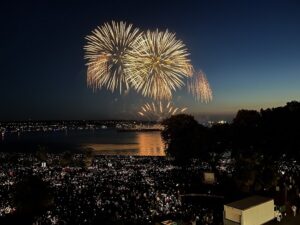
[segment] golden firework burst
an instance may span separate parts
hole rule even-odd
[[[85,59],[87,59],[87,80],[88,86],[98,89],[104,87],[112,91],[119,90],[121,94],[124,89],[126,90],[129,88],[127,75],[124,69],[125,61],[129,53],[136,44],[134,43],[140,38],[141,34],[137,28],[133,28],[131,24],[127,25],[124,21],[118,23],[113,21],[110,23],[106,23],[100,27],[97,27],[92,33],[86,37],[87,43],[84,48],[85,52]]]
[[[178,107],[176,107],[170,102],[162,103],[164,102],[160,101],[156,103],[155,102],[149,103],[147,103],[142,106],[141,107],[139,113],[138,111],[138,115],[139,115],[153,121],[159,121],[161,120],[169,117],[176,114],[185,112],[188,108],[186,107],[182,108]]]
[[[125,55],[127,56],[125,67],[126,74],[131,74],[128,77],[128,81],[137,91],[142,93],[142,95],[153,98],[157,100],[167,99],[171,99],[172,95],[172,91],[176,90],[184,85],[184,78],[191,76],[193,68],[189,59],[189,54],[185,46],[181,40],[176,39],[175,34],[167,31],[161,32],[157,30],[154,32],[148,31],[138,38],[134,45],[130,54]]]

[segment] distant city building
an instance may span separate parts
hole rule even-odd
[[[208,121],[202,125],[204,125],[210,127],[214,126],[212,125],[221,124],[225,124],[229,123],[225,120],[219,120],[217,121]]]

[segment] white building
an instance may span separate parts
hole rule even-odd
[[[258,196],[253,196],[248,198],[247,198],[234,202],[224,205],[224,225],[238,224],[245,225],[260,225],[265,223],[274,219],[275,215],[274,208],[274,199]]]

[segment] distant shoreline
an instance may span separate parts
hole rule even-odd
[[[110,129],[92,130],[70,131],[66,133],[61,131],[35,132],[22,133],[21,136],[15,133],[11,134],[7,134],[4,138],[0,139],[0,152],[14,152],[33,153],[39,151],[41,148],[50,153],[60,153],[68,151],[70,152],[79,153],[89,149],[98,155],[129,155],[164,156],[164,145],[159,131],[145,132],[119,132],[114,128],[108,128]]]

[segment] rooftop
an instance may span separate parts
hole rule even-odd
[[[273,199],[265,197],[259,196],[253,196],[237,201],[227,204],[225,205],[227,206],[235,208],[242,210],[244,210],[260,204],[273,200]]]

